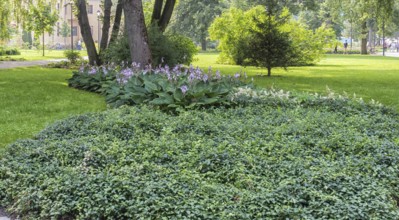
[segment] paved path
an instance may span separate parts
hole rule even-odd
[[[62,59],[58,59],[56,60],[49,60],[31,61],[0,61],[0,69],[7,69],[19,67],[24,67],[37,66],[41,66],[46,65],[50,63],[58,62],[64,60]]]
[[[395,52],[385,52],[385,56],[390,57],[399,57],[399,53]],[[380,52],[376,54],[382,56],[383,54],[384,53]]]

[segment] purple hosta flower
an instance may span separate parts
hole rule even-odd
[[[148,65],[146,65],[143,71],[144,76],[147,72],[148,73],[152,71],[152,65],[150,64]]]
[[[235,76],[233,77],[237,79],[241,77],[240,73],[237,73],[234,75]]]
[[[166,74],[169,81],[172,81],[173,79],[171,74],[169,73],[171,72],[167,72]]]
[[[126,84],[128,81],[129,80],[122,77],[120,78],[121,77],[117,77],[117,82],[120,84]]]
[[[181,90],[183,94],[186,94],[188,90],[188,86],[186,85],[184,85],[180,87]]]
[[[80,74],[81,73],[84,73],[85,71],[85,66],[82,64],[79,69]]]
[[[217,70],[215,74],[215,78],[218,79],[218,80],[222,78],[221,74],[219,70]]]
[[[120,72],[122,76],[124,76],[126,78],[130,79],[134,74],[135,73],[131,70],[133,69],[127,68],[124,69]]]
[[[89,75],[93,75],[97,73],[97,68],[93,66],[88,72]]]
[[[175,72],[179,72],[180,68],[179,64],[178,66],[177,64],[173,69],[172,71]]]
[[[133,62],[131,65],[132,68],[134,72],[139,72],[137,71],[141,70],[141,64],[139,63]]]
[[[194,71],[194,68],[192,64],[190,64],[189,71],[191,73],[195,72]]]
[[[208,74],[204,74],[202,78],[203,81],[206,82],[207,82],[209,78]]]
[[[190,73],[190,75],[188,77],[189,82],[192,83],[194,80],[196,78],[194,73]]]
[[[108,69],[106,67],[102,66],[102,70],[105,76],[106,75],[108,74]]]

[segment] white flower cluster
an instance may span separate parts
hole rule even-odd
[[[237,99],[239,97],[245,97],[259,99],[266,98],[270,98],[270,97],[274,98],[285,99],[289,99],[290,95],[290,93],[282,90],[277,90],[273,89],[267,90],[266,89],[256,90],[249,87],[241,87],[237,89],[237,90],[234,94],[231,99],[233,101]]]

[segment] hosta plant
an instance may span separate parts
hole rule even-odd
[[[222,76],[219,71],[214,72],[210,69],[206,72],[198,68],[191,67],[185,67],[179,64],[173,68],[167,66],[154,68],[147,66],[143,68],[138,64],[134,63],[131,65],[93,67],[87,66],[81,68],[79,72],[75,72],[73,76],[69,81],[69,85],[73,87],[90,91],[104,94],[106,99],[107,103],[114,107],[118,107],[122,105],[133,105],[145,103],[154,105],[166,110],[176,110],[198,108],[216,106],[228,106],[233,104],[229,97],[237,88],[248,85],[241,80],[246,78],[245,73],[238,73],[233,76]]]

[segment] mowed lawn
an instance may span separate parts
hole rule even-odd
[[[217,53],[200,53],[193,65],[207,69],[210,65],[215,70],[219,70],[223,73],[228,74],[233,74],[240,71],[248,73],[249,79],[253,77],[256,84],[260,86],[268,88],[272,87],[292,91],[302,91],[315,92],[325,94],[328,88],[339,94],[344,94],[344,92],[350,95],[356,94],[357,97],[361,97],[367,101],[373,99],[393,108],[399,112],[399,58],[391,57],[354,55],[328,55],[324,58],[315,66],[299,67],[290,67],[287,72],[281,68],[276,68],[272,70],[272,77],[259,76],[268,72],[264,69],[252,67],[243,67],[235,65],[222,65],[216,63],[218,55]]]
[[[45,56],[42,55],[42,51],[41,49],[38,49],[34,50],[19,50],[21,53],[21,55],[16,55],[8,56],[15,59],[19,59],[22,58],[28,61],[45,60],[62,59],[66,59],[64,52],[66,50],[45,50]],[[80,50],[82,51],[79,51],[81,56],[87,56],[87,52],[84,50]]]
[[[69,116],[89,112],[101,111],[107,108],[103,97],[99,95],[70,88],[67,85],[67,80],[72,74],[71,70],[41,68],[39,67],[26,68],[6,69],[0,70],[0,149],[20,138],[28,138],[45,128],[48,125],[59,119],[65,118]]]

